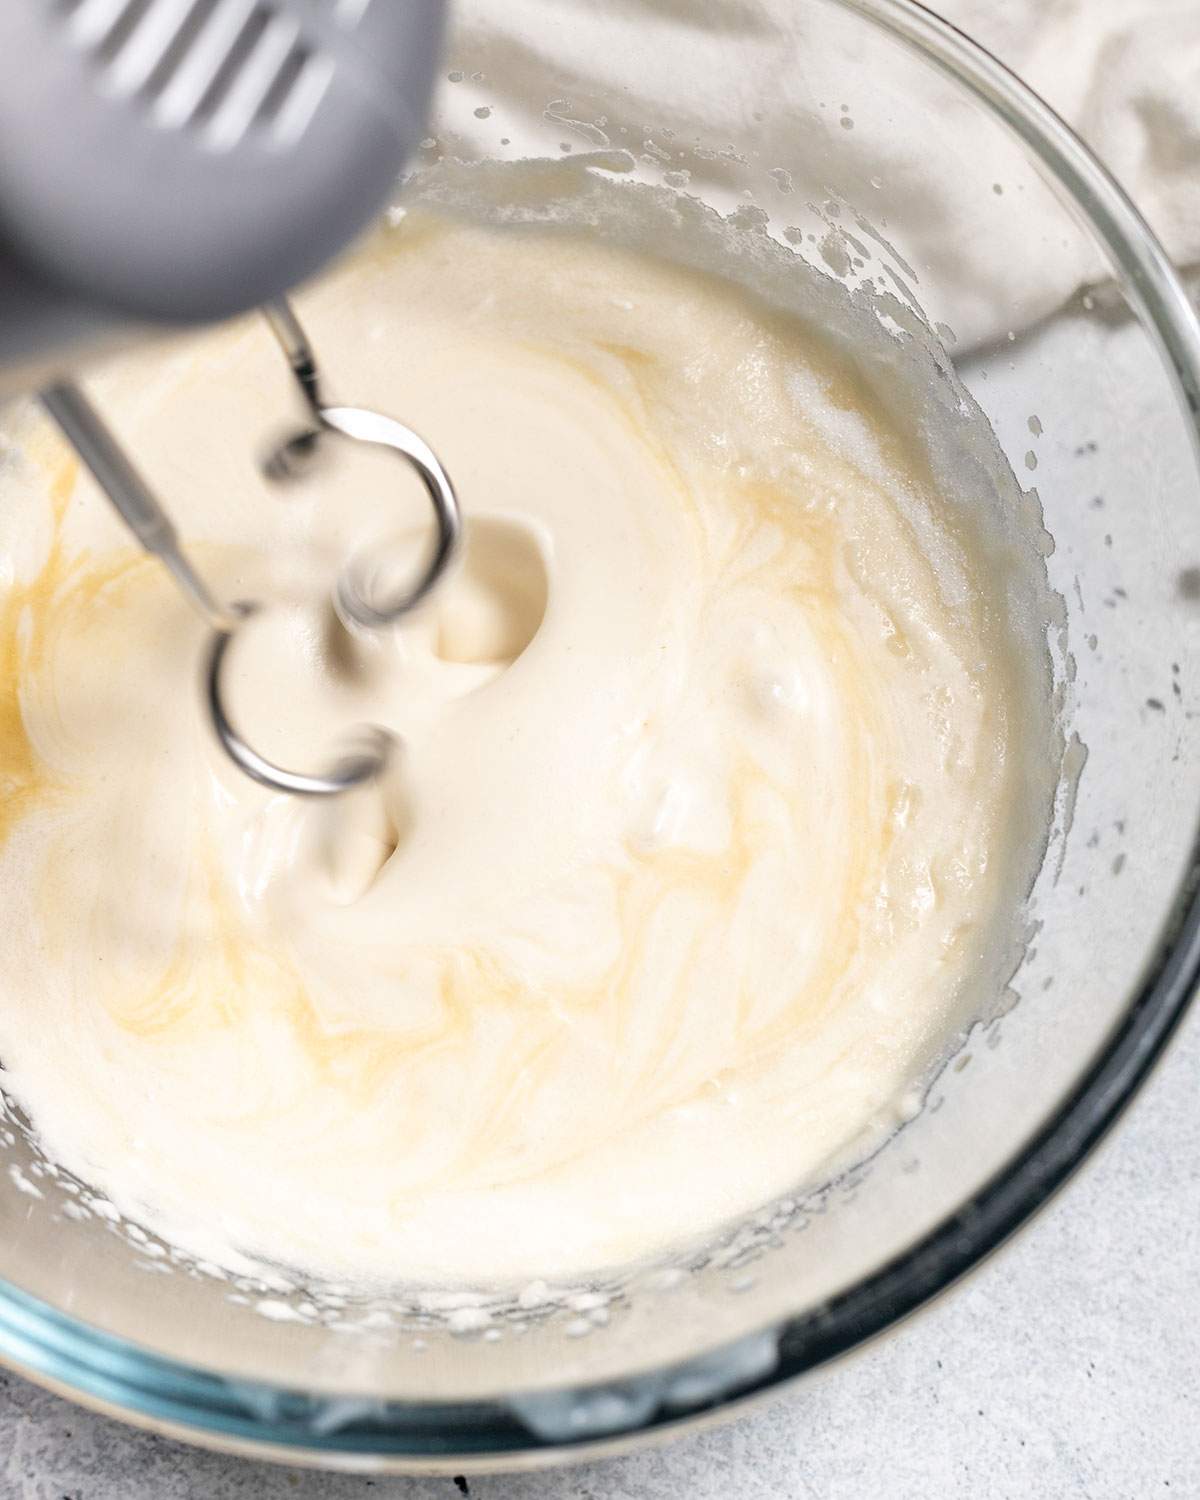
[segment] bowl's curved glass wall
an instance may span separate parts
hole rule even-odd
[[[0,1279],[67,1316],[52,1326],[33,1305],[0,1296],[0,1342],[21,1366],[85,1385],[105,1400],[154,1408],[146,1390],[175,1377],[87,1336],[89,1326],[233,1386],[179,1384],[174,1417],[229,1429],[206,1408],[241,1390],[245,1433],[369,1451],[462,1452],[629,1427],[719,1395],[724,1379],[693,1364],[691,1394],[629,1379],[741,1339],[743,1383],[770,1378],[779,1348],[755,1333],[793,1319],[784,1365],[848,1341],[830,1335],[840,1299],[956,1214],[962,1261],[978,1255],[969,1206],[1053,1118],[1127,1017],[1177,925],[1189,884],[1200,790],[1200,495],[1191,427],[1146,319],[1127,304],[1112,247],[1040,159],[957,80],[871,19],[832,0],[797,0],[785,30],[768,27],[753,8],[728,0],[725,26],[685,20],[686,6],[474,3],[461,4],[418,176],[450,161],[539,156],[558,162],[518,206],[524,220],[552,215],[554,196],[581,173],[642,181],[700,198],[853,288],[866,282],[935,329],[966,388],[991,421],[1015,475],[1037,493],[1054,546],[1047,568],[1064,605],[1060,688],[1070,731],[1050,850],[1032,900],[1037,933],[1007,995],[933,1084],[921,1114],[870,1162],[815,1203],[774,1208],[674,1273],[655,1270],[557,1307],[514,1307],[485,1330],[445,1318],[314,1306],[303,1287],[230,1282],[182,1264],[42,1170],[14,1119],[0,1161]],[[553,1406],[509,1396],[619,1380],[629,1400],[557,1429]],[[253,1384],[352,1399],[288,1405]],[[401,1412],[383,1402],[440,1403]]]

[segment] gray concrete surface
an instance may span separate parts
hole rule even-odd
[[[1162,1066],[1117,1131],[1060,1198],[969,1282],[872,1349],[722,1428],[630,1457],[538,1475],[471,1478],[473,1500],[947,1500],[1200,1498],[1200,1015],[1194,1015]],[[12,1378],[0,1380],[0,1495],[5,1500],[459,1500],[453,1481],[330,1476],[216,1456],[124,1428]]]

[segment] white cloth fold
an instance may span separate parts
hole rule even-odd
[[[1200,264],[1200,0],[943,0],[934,8],[1009,66],[1076,129],[1128,191],[1178,266]]]
[[[881,223],[922,280],[916,294],[933,318],[949,322],[961,340],[973,344],[1003,336],[1055,311],[1082,285],[1104,280],[1107,270],[1095,244],[1069,226],[1021,152],[962,94],[888,43],[873,42],[870,26],[838,7],[782,0],[462,0],[451,66],[461,56],[485,114],[526,111],[538,89],[554,88],[562,97],[543,101],[578,150],[611,143],[669,168],[691,143],[717,144],[702,164],[704,178],[738,192],[737,168],[718,159],[727,141],[730,161],[753,159],[795,197],[770,203],[776,215],[834,194]],[[1200,265],[1200,0],[940,0],[945,17],[994,52],[1073,124],[1119,178],[1180,266]]]

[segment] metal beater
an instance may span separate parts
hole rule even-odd
[[[207,709],[218,741],[235,764],[251,778],[272,790],[303,796],[333,796],[375,778],[386,765],[394,745],[391,735],[377,727],[364,732],[361,745],[326,771],[311,774],[280,767],[256,751],[235,727],[225,706],[222,675],[229,649],[241,625],[265,608],[260,601],[237,601],[227,607],[220,604],[190,561],[166,509],[135,468],[82,390],[72,381],[59,381],[42,391],[41,402],[79,454],[138,543],[166,566],[182,594],[211,627],[204,676]],[[284,441],[264,465],[270,476],[283,480],[296,471],[297,461],[328,436],[388,449],[414,469],[428,493],[434,513],[436,539],[415,582],[392,598],[371,599],[364,568],[352,561],[337,580],[333,600],[339,616],[348,627],[375,631],[389,627],[429,596],[452,563],[462,539],[461,513],[453,486],[433,451],[419,436],[393,418],[368,409],[325,403],[314,352],[288,299],[281,297],[264,307],[264,316],[286,357],[315,424]]]

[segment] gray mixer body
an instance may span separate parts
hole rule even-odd
[[[218,320],[269,300],[317,271],[378,213],[422,131],[441,40],[442,0],[5,0],[0,7],[0,392],[39,385],[91,348],[149,325]]]

